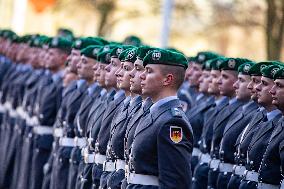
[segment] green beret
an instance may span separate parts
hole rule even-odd
[[[262,69],[267,66],[272,65],[273,63],[272,61],[269,61],[265,62],[260,62],[255,64],[251,67],[249,71],[249,75],[254,76],[262,76],[261,69]]]
[[[221,55],[212,52],[206,51],[202,52],[199,52],[195,58],[195,63],[202,64],[206,62],[208,60],[216,58],[220,56]]]
[[[97,56],[99,52],[99,51],[102,46],[98,45],[93,45],[89,46],[85,48],[80,51],[82,53],[80,54],[90,58],[97,60]]]
[[[183,54],[183,52],[177,49],[172,47],[169,47],[165,49],[168,50],[179,53]]]
[[[188,63],[186,58],[183,54],[174,52],[168,50],[156,48],[155,49],[151,51],[144,57],[143,61],[143,65],[145,66],[148,64],[160,64],[176,66],[181,66],[185,68],[185,70],[188,66]]]
[[[148,52],[154,49],[155,48],[153,48],[149,46],[141,46],[137,48],[136,53],[137,57],[135,58],[142,60],[143,60],[145,56],[146,56]]]
[[[257,63],[253,62],[245,62],[247,63],[243,63],[243,64],[239,66],[238,71],[239,74],[248,75],[249,75],[250,68]]]
[[[126,37],[123,43],[126,45],[140,46],[142,43],[140,38],[136,36],[132,35],[127,37]]]
[[[275,73],[273,78],[275,79],[273,80],[278,79],[284,79],[284,68],[283,67],[281,68],[280,69],[275,72],[277,73]]]
[[[187,57],[188,64],[189,64],[197,62],[197,61],[196,57]]]
[[[131,49],[127,49],[123,50],[120,54],[119,57],[118,57],[120,61],[124,61],[126,56]]]
[[[226,58],[222,57],[217,57],[219,58],[210,59],[205,62],[205,65],[204,63],[202,69],[207,70],[219,70],[219,67],[222,62],[226,60]]]
[[[266,77],[272,79],[274,78],[274,74],[276,74],[276,73],[281,67],[279,65],[273,64],[269,66],[267,66],[261,69],[261,73],[263,77]]]
[[[79,50],[81,50],[87,47],[87,46],[94,45],[103,45],[103,43],[95,38],[91,37],[87,37],[85,38],[80,38],[76,39],[74,43],[72,44],[72,48]]]
[[[11,30],[3,30],[2,33],[2,37],[6,39],[11,40],[15,39],[17,37],[16,33]]]
[[[222,70],[231,70],[238,71],[238,67],[244,63],[246,62],[250,62],[250,60],[242,58],[227,58],[226,60],[222,61],[223,62],[219,65],[219,69]]]
[[[49,44],[49,48],[57,48],[64,51],[68,53],[70,53],[72,44],[72,42],[70,42],[70,41],[60,37],[56,37],[52,38],[52,39]]]
[[[123,60],[120,60],[126,62],[130,62],[134,63],[136,61],[137,57],[137,50],[138,48],[137,47],[129,49],[125,55]]]
[[[97,57],[99,62],[105,64],[109,64],[111,61],[111,57],[110,56],[111,50],[106,50],[108,51],[104,51],[98,54]]]

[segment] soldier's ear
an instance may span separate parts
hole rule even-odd
[[[163,86],[165,86],[172,85],[174,81],[174,75],[170,73],[166,75],[163,82]]]

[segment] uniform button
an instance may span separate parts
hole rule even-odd
[[[59,160],[61,163],[63,161],[61,157]]]
[[[39,149],[36,149],[36,152],[39,153]]]
[[[252,161],[250,161],[250,165],[253,165],[254,162]]]

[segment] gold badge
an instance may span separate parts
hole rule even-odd
[[[181,142],[183,136],[182,129],[181,127],[174,126],[170,126],[170,138],[174,143],[178,143]]]

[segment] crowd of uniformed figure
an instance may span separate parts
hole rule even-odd
[[[255,62],[249,59],[226,57],[210,51],[199,52],[196,56],[186,58],[181,52],[173,48],[163,49],[147,46],[134,36],[130,36],[123,42],[111,42],[99,37],[74,37],[69,30],[63,30],[55,38],[37,34],[20,36],[9,30],[0,30],[0,189],[141,189],[192,189],[284,189],[283,175],[284,167],[284,64],[279,61],[271,61]]]

